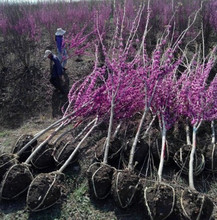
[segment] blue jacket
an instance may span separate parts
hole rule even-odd
[[[55,36],[56,44],[57,48],[60,53],[62,52],[62,44],[63,36],[61,35],[57,35],[59,36]]]
[[[51,58],[51,59],[54,63],[52,67],[51,77],[56,78],[61,76],[62,74],[63,76],[63,71],[62,66],[57,56],[55,55],[54,54]]]

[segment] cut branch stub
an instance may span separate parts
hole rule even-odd
[[[142,186],[141,186],[139,177],[133,173],[134,172],[127,170],[123,170],[125,171],[115,171],[113,175],[111,193],[117,205],[121,207],[122,208],[126,208],[132,205],[141,201],[142,190]]]
[[[25,134],[21,136],[20,136],[17,141],[12,150],[12,154],[13,152],[14,154],[19,152],[27,143],[31,141],[34,137],[33,135]],[[32,149],[37,145],[37,140],[35,140],[25,151],[20,154],[18,159],[20,162],[24,162],[28,157],[31,153]]]
[[[173,211],[175,203],[175,191],[173,187],[169,185],[161,183],[162,184],[158,184],[153,187],[146,187],[144,190],[144,196],[145,204],[146,206],[151,220],[162,220],[166,219],[170,216]]]
[[[192,191],[188,189],[187,189],[183,191],[181,195],[181,207],[184,215],[190,220],[201,220],[210,219],[212,215],[213,209],[214,206],[212,201],[205,195],[195,191]]]
[[[100,163],[93,163],[89,168],[87,172],[88,181],[89,185],[90,194],[94,196],[95,198],[100,199],[105,199],[110,193],[111,189],[112,177],[114,170],[114,168],[106,164]]]
[[[53,172],[53,173],[46,174],[48,173],[42,173],[37,176],[31,183],[28,190],[27,195],[27,205],[28,209],[34,212],[40,211],[48,208],[52,206],[60,199],[61,195],[61,186],[60,188],[62,174],[61,173]]]
[[[2,199],[10,200],[14,199],[26,191],[29,185],[33,179],[33,176],[29,169],[30,168],[26,165],[20,164],[16,164],[12,166],[11,166],[7,172],[5,174],[2,181],[0,191],[0,195]]]

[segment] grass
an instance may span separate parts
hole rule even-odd
[[[9,134],[8,130],[3,130],[5,131],[0,131],[0,138],[4,138],[8,136],[9,136]]]
[[[92,202],[88,194],[88,185],[86,180],[85,179],[82,183],[77,186],[73,193],[71,193],[67,199],[73,203],[73,204],[72,208],[70,204],[64,208],[64,209],[66,213],[67,214],[63,215],[67,217],[67,219],[71,216],[74,216],[75,219],[92,219],[96,220],[107,219],[115,220],[116,219],[113,212],[112,211],[108,211],[98,210],[96,208]],[[68,216],[69,212],[70,216]]]
[[[0,152],[9,152],[11,149],[14,143],[14,140],[12,139],[13,133],[13,131],[9,130],[3,130],[1,131],[0,132]]]

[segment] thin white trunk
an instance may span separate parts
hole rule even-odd
[[[187,145],[191,145],[190,136],[190,129],[189,124],[186,124],[186,139]]]
[[[111,107],[110,116],[109,125],[107,137],[106,142],[105,151],[104,149],[104,154],[103,163],[106,164],[107,164],[108,160],[109,147],[111,138],[112,127],[113,123],[114,109],[114,100],[115,98],[113,92],[112,94]]]
[[[137,55],[141,53],[141,51],[145,51],[143,50],[144,48],[144,44],[148,31],[148,27],[150,19],[151,10],[150,9],[150,0],[148,0],[147,5],[147,12],[148,12],[147,14],[145,28],[143,34],[142,39],[139,50],[138,49]]]
[[[68,129],[68,130],[64,132],[55,139],[52,143],[52,145],[54,145],[66,135],[74,129],[75,128],[72,128]]]
[[[133,170],[133,163],[135,151],[136,147],[139,137],[143,123],[145,119],[146,114],[148,109],[146,107],[143,113],[142,118],[141,118],[139,126],[137,130],[136,136],[135,136],[134,140],[130,153],[129,161],[128,165],[128,169]]]
[[[91,133],[97,125],[98,117],[93,120],[94,122],[94,124],[82,139],[76,147],[75,149],[69,157],[61,167],[58,171],[60,172],[64,172],[63,171],[68,165],[75,155],[81,146],[82,144]]]
[[[194,157],[196,150],[196,138],[197,128],[195,124],[193,127],[192,145],[191,154],[190,153],[189,168],[189,185],[190,189],[195,190],[194,184],[193,171]]]
[[[158,171],[158,178],[159,182],[162,182],[162,176],[164,161],[166,146],[166,131],[165,122],[162,116],[162,145],[161,150],[160,161]]]
[[[45,129],[40,132],[36,135],[35,135],[33,139],[26,144],[18,153],[17,151],[17,155],[21,155],[31,144],[41,136],[54,127],[60,123],[74,114],[76,112],[72,112],[72,113],[62,118],[49,126]]]
[[[212,137],[212,139],[211,143],[214,144],[215,144],[215,128],[214,121],[211,121]]]
[[[117,135],[119,131],[122,124],[122,122],[120,122],[116,128],[116,129],[112,137],[114,139]]]
[[[212,143],[212,162],[211,167],[213,171],[214,169],[214,161],[215,147],[216,147],[215,144],[216,140],[215,139],[215,128],[214,121],[211,121],[212,136],[211,145]]]
[[[154,115],[153,118],[148,127],[144,133],[143,137],[141,138],[145,138],[150,130],[151,127],[154,121],[155,121],[156,115]]]
[[[52,135],[50,135],[38,146],[36,148],[27,159],[25,162],[27,165],[31,160],[42,147],[43,146],[51,140],[58,132],[66,126],[67,125],[62,124],[54,130],[55,131],[50,134]]]

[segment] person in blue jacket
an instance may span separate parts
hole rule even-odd
[[[62,85],[63,77],[63,69],[61,64],[57,56],[50,51],[51,50],[46,50],[44,56],[44,58],[49,58],[52,62],[53,64],[51,70],[51,75],[50,82],[60,93],[64,95],[65,93],[64,89]]]
[[[61,28],[57,28],[57,30],[55,34],[55,38],[57,49],[57,51],[58,57],[64,70],[66,70],[67,56],[67,52],[65,46],[64,38],[64,34],[67,32]]]

